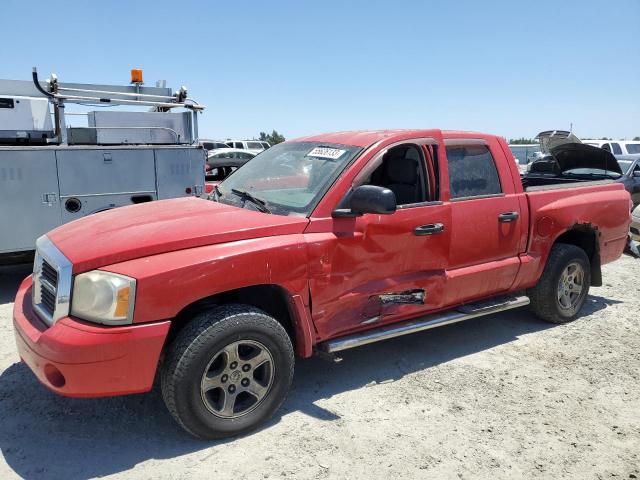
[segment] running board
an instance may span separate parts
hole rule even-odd
[[[525,306],[531,302],[527,296],[503,296],[486,301],[464,305],[454,310],[450,310],[442,313],[434,314],[412,320],[386,326],[330,340],[319,345],[320,350],[331,353],[340,351],[396,337],[426,330],[445,325],[459,322],[482,316]]]

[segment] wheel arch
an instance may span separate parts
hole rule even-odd
[[[587,255],[590,261],[591,286],[602,286],[602,278],[599,241],[600,233],[595,225],[587,223],[585,224],[575,224],[557,236],[552,246],[558,243],[569,244],[581,248]]]
[[[257,284],[217,293],[197,300],[182,308],[173,319],[166,343],[169,344],[191,319],[200,312],[225,304],[245,304],[261,309],[281,323],[287,332],[298,355],[304,358],[311,356],[314,342],[313,327],[310,316],[309,310],[301,296],[292,294],[285,288],[276,284]]]

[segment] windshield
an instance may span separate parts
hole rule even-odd
[[[640,154],[640,143],[635,143],[631,144],[626,144],[627,153],[630,154]]]
[[[611,171],[607,171],[602,169],[592,168],[574,168],[563,172],[564,175],[571,175],[587,177],[604,177],[616,179],[622,177],[619,173]]]
[[[618,164],[619,164],[621,169],[623,173],[627,173],[633,163],[633,162],[629,160],[618,160]]]
[[[353,158],[362,150],[353,146],[315,142],[287,142],[269,148],[240,168],[218,186],[216,199],[221,202],[237,206],[261,210],[254,200],[262,201],[269,212],[275,214],[308,216],[331,185]]]

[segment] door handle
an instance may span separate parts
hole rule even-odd
[[[42,194],[42,203],[51,206],[56,202],[56,197],[57,197],[56,193],[46,193]]]
[[[444,230],[444,225],[441,223],[434,223],[432,224],[428,224],[419,226],[414,229],[414,234],[418,236],[432,235],[442,233]]]
[[[515,212],[511,212],[501,213],[498,217],[499,221],[503,223],[507,223],[512,222],[518,219],[519,217],[519,213],[514,211]]]

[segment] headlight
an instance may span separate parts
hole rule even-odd
[[[132,324],[135,296],[136,280],[127,276],[96,270],[75,276],[72,298],[71,314],[85,320],[111,325]]]

